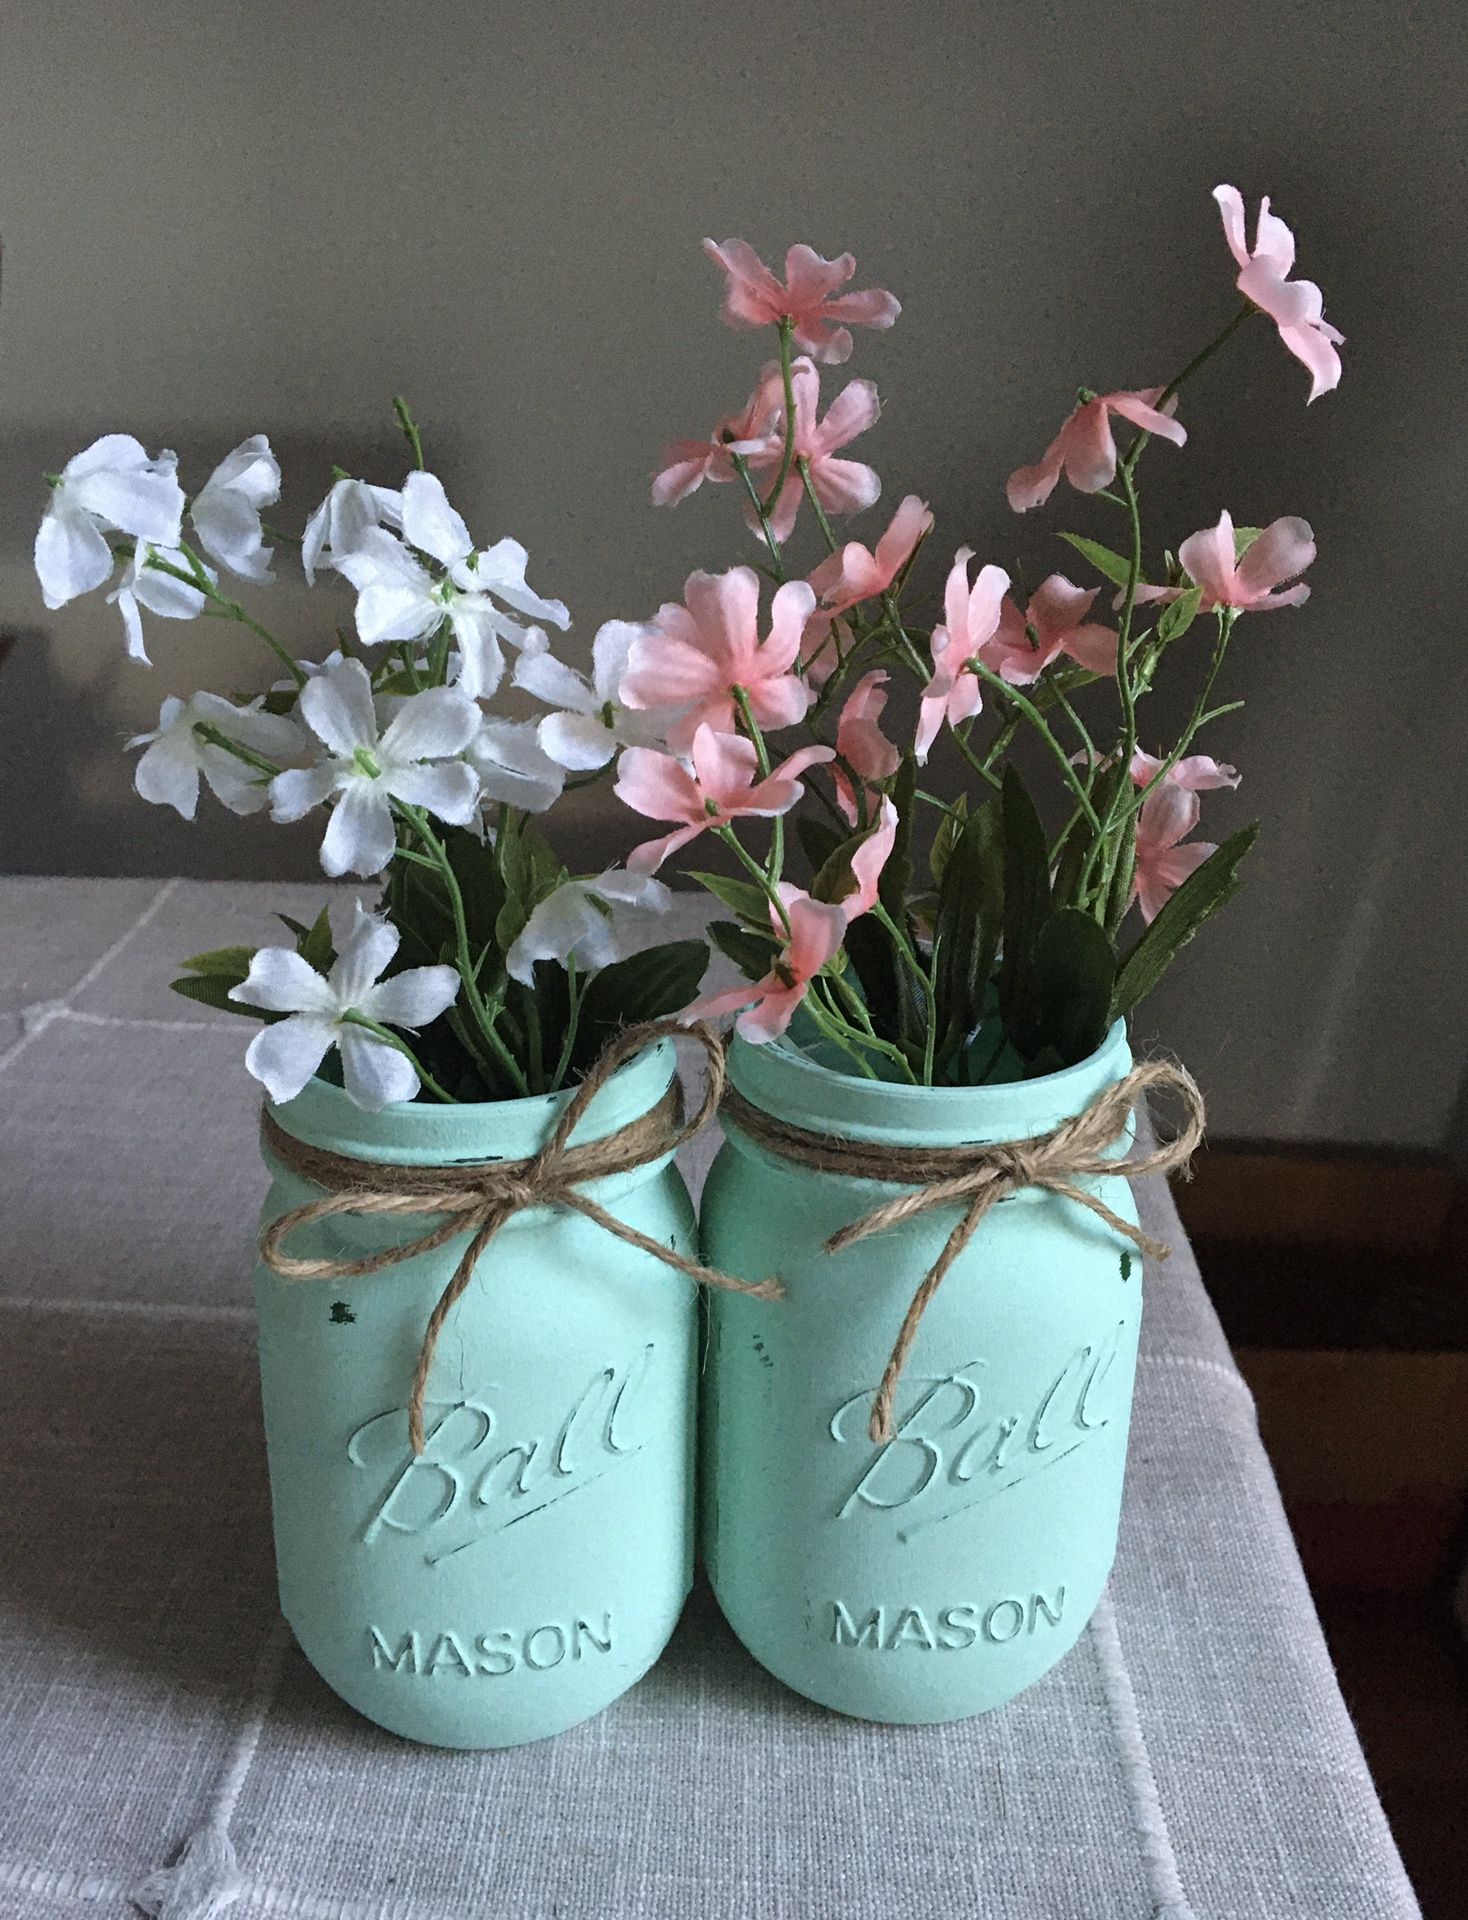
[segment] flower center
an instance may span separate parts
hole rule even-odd
[[[353,760],[358,770],[365,775],[375,779],[381,777],[381,769],[372,754],[364,747],[359,746],[354,749]]]

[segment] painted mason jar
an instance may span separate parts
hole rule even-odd
[[[660,1656],[690,1588],[697,1303],[691,1280],[574,1211],[539,1208],[516,1213],[497,1233],[441,1330],[426,1387],[423,1453],[411,1453],[405,1407],[427,1321],[465,1247],[464,1237],[362,1279],[284,1281],[262,1264],[256,1274],[261,1372],[281,1607],[306,1657],[341,1698],[379,1725],[415,1740],[453,1747],[505,1747],[555,1734],[596,1713],[634,1684]],[[548,1140],[567,1094],[478,1105],[405,1104],[370,1115],[320,1079],[271,1115],[296,1140],[371,1162],[432,1166],[530,1156]],[[686,1254],[694,1248],[696,1221],[680,1175],[669,1159],[587,1183],[581,1190],[623,1222]],[[627,1063],[594,1098],[572,1141],[579,1146],[620,1130],[658,1106],[675,1070],[666,1040]],[[296,1232],[292,1252],[355,1259],[421,1234],[426,1222],[347,1213]],[[272,1176],[263,1222],[320,1195],[266,1153]]]
[[[1075,1642],[1099,1599],[1115,1552],[1141,1306],[1141,1258],[1126,1239],[1075,1201],[1030,1188],[992,1208],[926,1308],[896,1392],[888,1441],[869,1438],[873,1400],[909,1304],[960,1216],[954,1207],[927,1213],[830,1254],[823,1243],[902,1189],[793,1164],[726,1121],[727,1140],[710,1174],[701,1211],[704,1258],[738,1277],[779,1274],[788,1292],[775,1304],[724,1293],[711,1299],[703,1426],[703,1548],[720,1607],[749,1651],[780,1680],[823,1705],[876,1721],[918,1723],[959,1719],[1001,1705],[1042,1676]],[[1088,1061],[1049,1077],[972,1089],[914,1087],[860,1079],[824,1067],[787,1044],[732,1045],[729,1078],[749,1105],[805,1132],[908,1149],[1026,1140],[1079,1113],[1132,1065],[1121,1023]],[[1125,1178],[1082,1183],[1130,1225],[1137,1219]]]

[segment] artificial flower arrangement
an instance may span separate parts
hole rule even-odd
[[[782,281],[742,242],[709,243],[732,326],[772,329],[777,350],[743,408],[668,452],[652,498],[669,506],[709,483],[733,487],[755,546],[751,563],[688,578],[682,602],[599,628],[586,675],[552,648],[568,609],[530,587],[517,541],[477,548],[397,402],[412,468],[396,488],[338,473],[298,541],[307,583],[338,575],[356,592],[355,627],[324,659],[298,660],[223,580],[270,581],[281,474],[264,435],[245,440],[188,499],[173,456],[109,434],[54,475],[35,555],[48,607],[107,586],[134,657],[146,660],[143,617],[237,621],[260,641],[270,670],[253,698],[169,697],[136,748],[139,794],[192,819],[203,787],[233,813],[323,819],[322,867],[383,887],[339,941],[325,912],[278,947],[221,949],[187,961],[178,992],[261,1021],[246,1062],[270,1094],[256,1305],[282,1606],[308,1659],[351,1705],[395,1732],[449,1746],[508,1746],[571,1726],[631,1686],[667,1644],[691,1579],[695,1402],[705,1468],[700,1522],[710,1579],[732,1627],[770,1671],[811,1698],[872,1720],[941,1721],[1001,1705],[1061,1658],[1099,1602],[1115,1548],[1141,1302],[1139,1253],[1158,1257],[1122,1172],[1136,1102],[1168,1086],[1189,1110],[1183,1130],[1127,1170],[1175,1170],[1202,1134],[1198,1089],[1170,1063],[1131,1061],[1124,1018],[1236,885],[1255,829],[1199,840],[1200,795],[1239,783],[1198,741],[1234,708],[1215,693],[1240,618],[1303,602],[1315,541],[1302,519],[1191,532],[1172,555],[1144,538],[1138,469],[1152,440],[1182,446],[1187,383],[1259,311],[1311,374],[1311,399],[1337,384],[1340,342],[1266,199],[1250,249],[1240,194],[1216,190],[1242,303],[1217,336],[1165,385],[1081,393],[1039,462],[1010,475],[1010,505],[1034,510],[1065,481],[1116,512],[1117,544],[1063,534],[1097,584],[1054,573],[1027,594],[960,546],[934,617],[915,611],[911,574],[935,517],[910,493],[872,545],[840,540],[832,522],[876,503],[880,478],[844,450],[879,414],[875,387],[856,378],[822,406],[821,373],[900,311],[886,291],[849,291],[855,262],[791,247]],[[658,833],[605,872],[569,872],[537,823],[568,787],[600,780]],[[708,946],[656,941],[670,858],[713,841],[727,861],[692,873],[729,914],[708,929],[744,982],[699,999]],[[723,1097],[726,1139],[695,1213],[672,1158]],[[1195,686],[1188,719],[1169,747],[1146,729],[1147,700],[1173,651]],[[700,1111],[683,1115],[667,1033],[694,1022],[711,1068]],[[1037,804],[1016,766],[1022,741],[1053,778]],[[499,704],[507,682],[540,705],[527,720]],[[702,1017],[736,1016],[728,1059]],[[926,768],[940,750],[967,773],[962,787]],[[696,1287],[710,1296],[701,1358]]]
[[[307,583],[330,571],[356,589],[355,636],[321,661],[296,660],[220,580],[269,585],[273,556],[260,515],[279,498],[280,472],[265,435],[244,441],[187,500],[171,454],[105,435],[53,477],[35,560],[49,608],[111,582],[131,657],[147,661],[141,617],[233,619],[257,635],[282,675],[246,704],[209,692],[164,700],[157,728],[136,738],[138,793],[193,818],[201,782],[229,810],[291,821],[326,810],[321,862],[330,876],[387,877],[378,914],[361,914],[338,952],[325,916],[285,946],[214,951],[187,962],[181,994],[266,1020],[247,1061],[277,1101],[299,1092],[335,1046],[351,1098],[371,1108],[417,1096],[459,1102],[554,1091],[575,1080],[619,1025],[679,1010],[737,1014],[740,1033],[758,1043],[800,1024],[854,1072],[931,1084],[973,1084],[1043,1073],[1085,1057],[1234,889],[1253,826],[1216,845],[1195,838],[1202,792],[1238,785],[1235,769],[1193,749],[1201,732],[1235,709],[1213,695],[1239,617],[1303,602],[1315,542],[1300,518],[1236,528],[1228,513],[1148,564],[1137,471],[1151,441],[1186,442],[1176,405],[1186,384],[1256,311],[1310,371],[1312,400],[1339,380],[1338,336],[1312,283],[1292,279],[1293,236],[1264,201],[1251,252],[1238,191],[1216,190],[1243,302],[1226,327],[1166,385],[1080,395],[1038,464],[1011,474],[1007,496],[1020,513],[1045,504],[1061,479],[1117,511],[1120,546],[1064,533],[1101,586],[1053,574],[1022,599],[1003,570],[957,551],[938,620],[920,621],[904,605],[910,572],[934,517],[911,493],[872,546],[839,540],[832,521],[875,504],[880,477],[841,451],[879,416],[873,383],[853,379],[821,410],[821,369],[849,358],[852,326],[889,328],[900,308],[886,291],[845,292],[855,262],[791,247],[782,283],[743,242],[705,243],[725,282],[728,323],[773,331],[778,349],[747,403],[700,440],[671,445],[652,499],[671,506],[708,482],[734,485],[759,549],[755,563],[689,577],[683,597],[640,625],[612,619],[596,635],[589,678],[555,656],[544,629],[568,627],[568,609],[527,585],[525,549],[508,537],[481,551],[426,464],[416,424],[397,402],[414,466],[398,489],[339,474],[298,543]],[[534,824],[567,787],[609,776],[629,809],[669,827],[617,869],[573,877]],[[696,940],[647,947],[670,895],[657,870],[704,833],[724,842],[743,872],[696,875],[733,915],[710,932],[751,983],[694,1003],[707,952]],[[1183,649],[1199,685],[1190,718],[1172,747],[1149,751],[1142,710],[1164,661],[1203,617],[1214,627],[1211,654]],[[1026,729],[1048,754],[1065,812],[1048,832],[1009,755]],[[918,696],[916,728],[900,743],[882,730],[892,674],[911,676]],[[945,738],[966,768],[969,792],[947,798],[925,786],[925,763]],[[495,713],[510,647],[513,682],[549,709],[536,721]],[[791,554],[802,517],[821,548],[813,567]],[[771,741],[795,728],[801,744],[783,756]],[[771,822],[764,847],[749,846],[750,823]],[[1110,720],[1082,697],[1104,686]]]

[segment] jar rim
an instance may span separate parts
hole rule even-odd
[[[1125,1020],[1115,1021],[1098,1049],[1085,1060],[1046,1076],[979,1087],[927,1086],[863,1078],[824,1065],[785,1040],[756,1046],[736,1036],[728,1053],[729,1078],[748,1102],[797,1126],[855,1139],[940,1145],[980,1144],[1039,1135],[1084,1110],[1099,1093],[1125,1076],[1132,1064]]]
[[[425,1100],[393,1104],[373,1114],[353,1104],[342,1088],[318,1077],[290,1102],[266,1104],[281,1128],[304,1142],[352,1157],[392,1164],[429,1166],[527,1157],[544,1146],[575,1089],[496,1101],[454,1104]],[[666,1091],[676,1071],[676,1055],[672,1040],[660,1039],[617,1068],[593,1100],[575,1132],[573,1144],[585,1144],[618,1131],[648,1112]]]

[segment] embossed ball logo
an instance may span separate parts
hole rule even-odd
[[[372,1491],[361,1543],[370,1550],[406,1535],[422,1542],[424,1564],[432,1567],[590,1487],[646,1444],[636,1416],[655,1351],[650,1343],[628,1365],[600,1368],[539,1433],[510,1432],[487,1396],[427,1403],[424,1453],[415,1457],[408,1446],[405,1414],[395,1407],[372,1417],[354,1431],[346,1448],[351,1465],[368,1476]]]
[[[853,1521],[865,1512],[896,1512],[902,1517],[895,1538],[904,1544],[923,1530],[961,1517],[1077,1452],[1120,1411],[1108,1397],[1107,1387],[1128,1322],[1120,1322],[1099,1342],[1078,1347],[1035,1400],[1009,1407],[987,1378],[988,1362],[978,1358],[939,1376],[908,1379],[915,1396],[896,1422],[891,1440],[872,1443],[866,1430],[874,1389],[865,1386],[838,1406],[827,1425],[831,1440],[867,1456],[833,1516],[838,1521]]]

